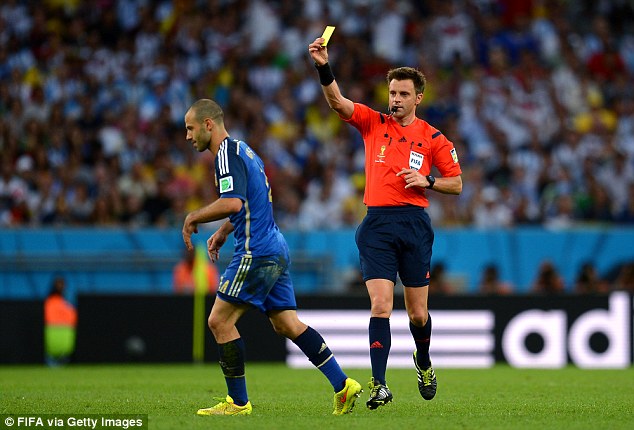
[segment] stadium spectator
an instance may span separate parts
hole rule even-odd
[[[400,2],[396,0],[384,0],[383,7],[380,15],[376,16],[375,21],[372,26],[372,46],[373,52],[376,56],[393,63],[400,63],[403,59],[403,48],[407,23],[406,17],[409,12],[411,5],[406,2]]]
[[[183,257],[174,267],[172,273],[172,283],[174,292],[178,294],[193,294],[196,288],[194,278],[196,259],[195,261],[196,250],[191,250],[185,249],[183,252]],[[205,258],[203,271],[205,275],[205,279],[207,284],[207,293],[213,294],[217,291],[219,280],[219,274],[215,264],[212,263]]]
[[[500,278],[498,266],[494,262],[486,265],[482,273],[482,276],[478,288],[479,293],[485,295],[508,295],[513,293],[514,289],[511,283],[505,281]]]
[[[300,222],[299,227],[304,230],[323,229],[335,229],[340,228],[343,224],[343,202],[353,194],[353,190],[350,182],[347,177],[341,177],[338,173],[334,165],[329,164],[325,169],[320,178],[312,181],[308,184],[306,198],[301,205],[299,215]]]
[[[582,264],[578,272],[574,281],[574,292],[581,294],[602,294],[610,291],[609,284],[603,279],[599,275],[596,268],[592,262],[587,262]]]
[[[367,213],[367,206],[363,202],[363,196],[365,188],[365,174],[357,173],[350,178],[354,193],[346,197],[342,202],[343,208],[342,221],[345,226],[352,227],[356,227],[363,219]]]
[[[513,212],[501,198],[501,194],[498,188],[493,185],[489,185],[481,190],[480,194],[479,203],[476,203],[474,210],[474,226],[484,229],[499,228],[507,228],[512,226],[513,222]]]
[[[430,271],[430,294],[446,295],[455,294],[455,288],[449,280],[447,276],[447,272],[445,263],[441,262],[436,262],[432,267]]]
[[[565,284],[562,277],[553,263],[549,260],[545,260],[540,264],[536,278],[531,288],[531,292],[539,294],[560,294],[565,292]]]
[[[75,347],[75,343],[77,319],[77,312],[74,306],[65,299],[66,283],[64,278],[58,276],[53,279],[50,292],[44,302],[44,321],[45,325],[44,332],[46,363],[51,366],[55,366],[67,363],[70,359]]]
[[[572,196],[568,194],[563,193],[555,196],[554,195],[552,204],[548,212],[544,218],[544,225],[546,228],[557,229],[565,229],[574,226],[576,217],[574,213],[574,202]]]
[[[634,261],[630,261],[624,263],[619,270],[616,278],[614,282],[614,290],[620,290],[627,291],[634,294]]]
[[[437,59],[440,66],[449,68],[456,58],[459,58],[462,64],[472,64],[474,58],[472,38],[474,28],[472,20],[468,13],[463,9],[460,8],[457,0],[450,0],[439,4],[438,14],[432,18],[430,23],[431,31],[435,36],[437,44]]]
[[[0,172],[0,225],[5,226],[14,226],[24,222],[21,203],[27,198],[28,190],[26,182],[19,177],[17,173],[15,164],[7,157],[3,157],[1,161]]]
[[[628,187],[628,192],[627,203],[621,210],[617,215],[617,219],[620,223],[629,224],[634,224],[634,183],[630,183]]]

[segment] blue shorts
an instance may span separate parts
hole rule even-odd
[[[388,279],[395,283],[399,275],[404,286],[411,287],[420,287],[429,285],[429,275],[434,235],[429,217],[424,208],[412,206],[402,207],[368,207],[367,215],[357,229],[355,238],[359,252],[361,270],[364,281],[372,279]]]
[[[234,256],[232,260],[221,277],[217,297],[227,302],[251,305],[264,313],[273,310],[297,309],[294,291],[289,271],[289,257],[284,255],[260,257],[253,257],[247,254]]]

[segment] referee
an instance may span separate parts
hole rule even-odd
[[[430,189],[445,194],[459,195],[462,190],[461,170],[454,145],[439,131],[416,115],[416,109],[423,99],[426,77],[419,71],[410,67],[401,67],[390,70],[387,75],[390,113],[386,115],[359,103],[354,103],[342,95],[329,64],[327,48],[323,45],[324,39],[320,37],[309,45],[309,53],[315,63],[324,95],[329,105],[342,119],[358,129],[364,139],[366,183],[364,201],[368,208],[367,214],[355,233],[359,252],[361,269],[371,302],[371,316],[369,324],[369,341],[372,376],[369,400],[365,403],[370,410],[392,401],[393,396],[386,383],[387,362],[391,343],[390,318],[393,308],[394,288],[398,273],[404,286],[405,305],[409,319],[409,327],[415,342],[413,358],[417,372],[419,392],[424,399],[431,400],[436,394],[437,382],[429,354],[432,320],[428,313],[429,272],[434,234],[429,217],[424,208],[429,205],[427,197]],[[434,165],[442,176],[437,178],[430,175]]]

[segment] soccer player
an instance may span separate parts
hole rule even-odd
[[[262,160],[245,142],[231,138],[225,128],[223,111],[217,103],[207,98],[195,102],[185,114],[186,138],[198,152],[209,150],[215,158],[215,179],[220,198],[210,204],[188,214],[184,222],[182,233],[187,249],[193,250],[191,235],[197,232],[198,224],[229,218],[207,241],[208,255],[213,262],[217,261],[220,250],[230,233],[234,232],[234,256],[221,277],[216,299],[209,316],[208,325],[218,345],[221,367],[228,389],[228,396],[213,407],[198,410],[198,415],[249,415],[253,409],[247,394],[245,375],[245,346],[236,326],[237,321],[248,309],[255,308],[267,315],[276,333],[291,339],[329,380],[334,390],[334,416],[351,412],[362,389],[358,382],[346,376],[320,334],[298,319],[294,292],[289,272],[290,257],[287,244],[273,218],[271,192]]]
[[[429,272],[434,235],[429,217],[424,208],[429,204],[427,197],[430,190],[446,194],[459,194],[462,190],[461,170],[454,145],[439,131],[416,115],[416,109],[423,99],[426,77],[419,71],[410,67],[401,67],[390,70],[387,75],[389,91],[389,114],[380,113],[362,104],[353,102],[343,96],[328,62],[328,52],[322,37],[309,44],[309,53],[315,63],[324,95],[329,105],[342,119],[358,129],[364,139],[366,183],[364,201],[369,211],[356,231],[356,241],[359,251],[361,270],[371,302],[371,315],[369,325],[369,339],[372,374],[369,400],[365,403],[369,409],[375,409],[392,401],[393,396],[386,383],[386,367],[391,343],[390,318],[393,307],[394,288],[398,273],[404,286],[404,299],[415,347],[413,357],[417,374],[419,391],[424,399],[431,400],[436,394],[437,383],[429,352],[432,323],[428,313]],[[436,167],[442,176],[437,178],[431,175],[432,166]]]

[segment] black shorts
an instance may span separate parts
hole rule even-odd
[[[405,287],[420,287],[429,285],[429,275],[434,234],[429,217],[424,208],[413,206],[403,207],[368,207],[367,215],[357,229],[355,238],[359,252],[361,270],[364,281],[372,279],[387,279],[396,283],[397,273]]]

